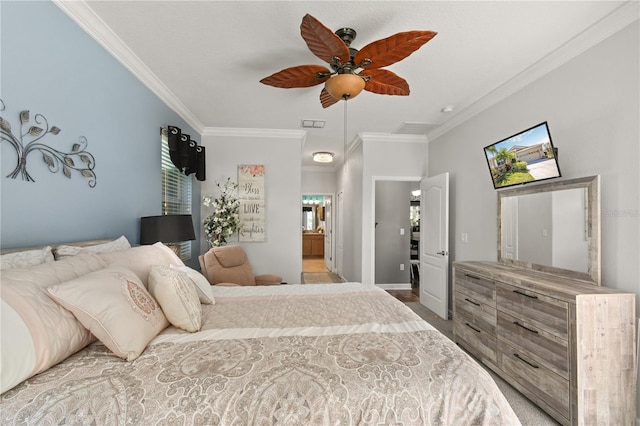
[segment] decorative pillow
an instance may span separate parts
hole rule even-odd
[[[54,257],[50,246],[46,246],[46,248],[20,251],[0,255],[0,270],[3,270],[19,268],[25,268],[47,262],[53,261]]]
[[[202,315],[201,306],[195,286],[193,282],[186,273],[163,265],[153,265],[150,270],[148,284],[150,294],[157,300],[170,323],[176,327],[189,332],[194,332],[199,331],[202,325]]]
[[[134,272],[119,266],[111,266],[58,285],[51,286],[47,289],[54,300],[73,313],[84,326],[88,329],[108,348],[117,356],[130,361],[136,359],[143,351],[152,339],[168,326],[168,322],[159,305],[148,292]]]
[[[211,286],[207,279],[202,274],[195,270],[187,266],[178,266],[170,265],[170,267],[179,271],[186,273],[195,285],[200,303],[205,304],[214,304],[215,300],[211,288]]]
[[[89,344],[94,338],[73,314],[56,303],[49,297],[46,287],[66,281],[103,268],[107,265],[96,254],[87,253],[55,262],[49,262],[24,269],[14,269],[3,271],[1,276],[0,347],[0,393],[4,392],[30,377],[56,364]]]
[[[81,246],[61,245],[56,247],[54,251],[55,257],[57,260],[68,256],[74,256],[80,253],[86,252],[103,253],[124,250],[132,247],[127,239],[124,235],[112,241],[100,244],[85,246]]]
[[[98,254],[108,265],[117,265],[126,267],[135,273],[141,281],[145,287],[148,287],[148,276],[151,265],[165,265],[184,266],[184,264],[176,254],[170,248],[159,242],[152,245],[145,245],[115,252]]]

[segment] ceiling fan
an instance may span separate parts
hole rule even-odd
[[[301,24],[301,34],[311,52],[330,65],[331,70],[322,65],[301,65],[284,69],[260,80],[264,84],[280,88],[297,88],[314,86],[324,82],[325,86],[320,93],[320,101],[324,109],[341,100],[352,99],[363,90],[379,94],[407,96],[410,92],[408,82],[393,72],[382,68],[404,59],[438,34],[432,31],[411,31],[398,33],[386,38],[372,42],[360,50],[349,47],[356,36],[356,31],[350,28],[341,28],[334,33],[311,15],[305,14]]]

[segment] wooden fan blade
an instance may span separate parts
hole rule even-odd
[[[354,59],[355,65],[359,64],[365,59],[371,60],[371,64],[363,66],[364,69],[374,69],[384,67],[399,61],[405,58],[436,36],[437,33],[432,31],[410,31],[396,34],[384,39],[373,42],[362,48],[356,55]]]
[[[338,102],[339,100],[330,95],[326,88],[323,88],[320,94],[320,101],[322,105],[323,108],[326,108]]]
[[[380,94],[405,96],[409,95],[410,91],[408,83],[396,74],[390,71],[382,69],[363,70],[359,75],[365,75],[370,76],[370,80],[365,85],[364,90],[374,93]]]
[[[303,18],[301,25],[301,34],[311,52],[322,60],[330,64],[334,61],[331,59],[335,56],[339,57],[342,63],[348,62],[350,58],[350,52],[344,41],[331,30],[325,26],[313,16],[306,14]]]
[[[289,88],[310,87],[321,83],[327,80],[330,76],[330,70],[325,67],[317,65],[302,65],[284,69],[260,80],[261,83],[275,87],[282,88]],[[326,73],[327,75],[319,78],[317,73]]]

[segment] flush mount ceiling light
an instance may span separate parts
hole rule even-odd
[[[321,163],[329,163],[333,161],[334,154],[331,152],[316,152],[312,154],[313,160],[313,161]]]

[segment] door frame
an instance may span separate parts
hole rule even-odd
[[[419,183],[425,177],[421,176],[372,176],[371,195],[371,221],[370,228],[372,231],[370,258],[371,272],[370,274],[371,278],[371,283],[381,288],[389,290],[390,289],[411,289],[411,284],[407,283],[406,287],[403,285],[394,285],[388,286],[375,284],[375,266],[376,240],[375,227],[376,183],[379,181],[415,182]],[[407,207],[407,217],[408,215],[408,205]]]
[[[343,209],[344,199],[344,192],[341,191],[336,194],[335,200],[334,221],[334,236],[333,241],[335,245],[335,252],[334,261],[335,269],[334,273],[344,279],[343,270],[344,235],[344,214]]]
[[[306,191],[301,193],[300,198],[300,210],[304,205],[302,201],[302,196],[317,196],[330,197],[331,203],[330,201],[331,217],[331,229],[325,229],[325,234],[331,233],[331,243],[330,247],[331,251],[331,262],[327,263],[327,254],[325,250],[325,262],[328,268],[332,272],[336,273],[336,248],[335,235],[334,231],[336,227],[336,212],[334,206],[336,198],[337,198],[335,193]],[[299,244],[302,248],[302,233],[301,231]],[[302,222],[302,218],[300,222]]]

